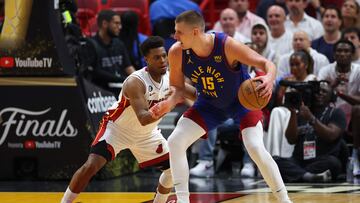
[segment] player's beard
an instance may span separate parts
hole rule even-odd
[[[110,28],[107,28],[107,32],[108,36],[110,36],[112,38],[119,36],[113,32]]]

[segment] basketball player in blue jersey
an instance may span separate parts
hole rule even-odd
[[[221,33],[209,34],[204,33],[205,25],[203,17],[195,11],[185,11],[175,19],[175,37],[177,41],[169,50],[170,84],[174,89],[174,94],[164,101],[159,103],[152,110],[154,116],[160,116],[171,110],[177,103],[183,100],[185,91],[184,76],[188,77],[193,83],[197,90],[198,97],[193,106],[187,110],[168,139],[170,154],[170,164],[177,198],[179,203],[189,203],[189,190],[188,186],[189,170],[186,154],[187,148],[199,138],[205,136],[207,132],[215,128],[228,118],[237,118],[241,120],[240,126],[243,142],[250,156],[258,167],[262,175],[274,194],[280,203],[291,203],[277,166],[271,156],[266,150],[263,143],[263,130],[261,120],[262,115],[261,111],[250,111],[244,108],[239,102],[237,94],[240,84],[250,77],[242,64],[259,68],[264,71],[266,75],[253,78],[262,82],[256,89],[262,97],[269,98],[272,92],[273,83],[276,75],[276,68],[274,64],[246,46]]]

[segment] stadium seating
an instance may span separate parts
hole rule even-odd
[[[135,12],[139,15],[139,32],[149,35],[151,34],[150,20],[149,17],[149,1],[147,0],[112,0],[110,4],[110,8],[115,11],[120,13],[125,11],[127,10],[131,10]]]
[[[91,35],[91,28],[93,24],[96,24],[96,18],[97,14],[100,9],[100,5],[98,1],[99,0],[78,0],[77,3],[78,9],[77,14],[77,18],[80,24],[81,29],[84,35],[89,36]]]

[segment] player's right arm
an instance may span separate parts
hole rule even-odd
[[[153,122],[159,119],[161,117],[153,117],[151,112],[149,110],[149,105],[145,97],[145,87],[144,85],[138,78],[134,77],[129,77],[123,86],[123,92],[125,96],[129,99],[131,107],[132,107],[138,119],[142,126],[144,126]]]

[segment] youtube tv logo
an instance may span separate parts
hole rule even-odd
[[[0,57],[0,68],[13,68],[15,63],[14,58],[12,57]]]

